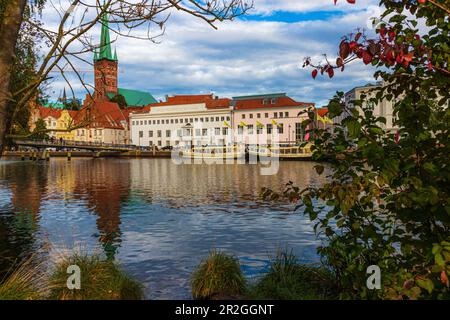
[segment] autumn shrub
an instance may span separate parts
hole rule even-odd
[[[316,173],[328,176],[328,182],[321,186],[299,190],[290,182],[283,195],[293,200],[300,199],[299,207],[311,220],[317,233],[325,238],[319,251],[324,261],[337,277],[341,298],[356,299],[449,299],[450,250],[450,110],[450,70],[449,66],[450,10],[446,1],[407,1],[381,0],[380,4],[385,10],[373,36],[360,30],[342,38],[336,63],[327,58],[324,64],[318,64],[307,58],[304,65],[313,68],[313,78],[320,73],[333,78],[335,70],[344,70],[347,64],[358,59],[377,68],[375,76],[382,83],[350,102],[341,91],[327,105],[330,119],[335,119],[334,124],[329,130],[315,127],[316,115],[314,110],[308,110],[309,119],[301,125],[314,138],[313,159],[328,161],[329,170],[324,170],[324,164],[316,164]],[[398,130],[386,131],[386,118],[375,116],[374,107],[382,107],[392,103],[394,124]],[[377,265],[381,271],[381,289],[367,287],[367,267]],[[273,191],[265,189],[262,194],[271,200],[278,197]],[[418,20],[427,27],[419,28]]]

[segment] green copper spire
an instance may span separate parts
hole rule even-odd
[[[109,60],[114,60],[112,56],[111,44],[109,30],[108,17],[106,13],[102,18],[101,20],[102,26],[101,32],[100,47],[100,52],[98,56],[98,60],[106,59]]]
[[[114,51],[114,60],[117,61],[118,61],[116,48]]]
[[[98,60],[98,56],[97,49],[94,49],[94,61],[97,61]]]

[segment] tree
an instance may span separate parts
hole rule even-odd
[[[32,137],[38,139],[48,139],[49,137],[47,133],[46,134],[47,129],[46,122],[41,118],[37,120],[35,124],[35,127],[32,133]]]
[[[72,99],[67,99],[63,102],[64,106],[64,109],[69,110],[71,110],[76,111],[81,109],[81,105],[80,101],[74,98],[70,98]]]
[[[127,103],[125,97],[122,95],[120,94],[118,94],[109,100],[112,102],[114,102],[118,104],[120,108],[125,108],[127,107]]]
[[[308,57],[304,65],[313,67],[313,78],[320,73],[333,77],[336,69],[341,69],[352,60],[360,59],[379,68],[375,75],[383,80],[383,85],[353,103],[358,108],[350,108],[343,100],[343,93],[339,93],[328,103],[329,117],[336,117],[345,113],[349,115],[342,122],[335,125],[332,132],[316,128],[308,130],[315,136],[314,157],[318,160],[327,160],[329,165],[316,165],[317,174],[327,174],[329,181],[320,187],[311,187],[301,190],[289,183],[283,195],[295,201],[300,198],[299,205],[315,224],[315,229],[328,239],[318,250],[325,262],[336,272],[343,298],[389,298],[394,299],[413,298],[449,299],[450,249],[450,177],[449,157],[450,152],[449,69],[450,56],[449,47],[450,32],[448,1],[398,1],[382,0],[379,4],[385,7],[381,22],[376,30],[377,38],[370,38],[361,31],[343,38],[336,63],[315,64]],[[384,99],[393,101],[396,124],[399,128],[398,136],[384,130],[381,125],[387,119],[374,117],[372,107]],[[382,290],[369,290],[366,285],[366,268],[371,265],[378,265],[382,271]],[[417,19],[422,19],[427,27],[421,32],[417,26]],[[314,112],[310,111],[305,126],[314,121]],[[271,198],[280,196],[266,189],[264,195]]]
[[[241,0],[212,0],[207,2],[192,0],[164,0],[158,1],[144,0],[134,3],[124,0],[93,0],[89,1],[69,0],[60,6],[57,13],[61,18],[58,28],[54,30],[46,29],[34,19],[30,19],[26,16],[27,8],[44,5],[44,0],[30,0],[27,7],[27,0],[1,0],[0,5],[2,12],[0,26],[0,42],[2,46],[0,53],[0,145],[3,145],[4,138],[9,126],[10,118],[6,111],[10,103],[14,104],[14,109],[20,109],[36,96],[36,92],[41,84],[49,78],[49,73],[57,69],[65,80],[65,72],[69,70],[75,72],[80,82],[89,94],[89,85],[83,81],[83,77],[79,74],[74,66],[74,60],[80,60],[91,65],[90,61],[83,60],[82,53],[93,52],[99,48],[92,44],[88,35],[94,26],[108,17],[110,30],[117,35],[138,38],[132,31],[137,28],[156,26],[162,30],[160,34],[156,36],[149,35],[143,39],[154,41],[163,34],[168,15],[174,10],[191,15],[204,21],[216,29],[215,23],[226,20],[231,20],[238,16],[246,13],[252,6]],[[14,58],[14,50],[17,42],[20,29],[24,25],[29,25],[37,32],[43,33],[45,41],[48,45],[48,53],[42,58],[32,82],[20,90],[20,98],[11,88],[11,74]],[[70,88],[73,94],[71,83],[66,80]]]
[[[39,58],[38,48],[37,44],[42,40],[42,34],[33,29],[28,23],[21,27],[16,44],[11,76],[11,84],[10,82],[11,92],[16,92],[16,97],[19,98],[23,96],[21,89],[27,87],[32,82],[36,75],[37,62]],[[14,104],[11,100],[8,104],[7,124],[6,127],[11,129],[9,131],[13,133],[29,133],[30,108],[29,104],[16,109]],[[27,6],[25,15],[28,19],[32,19],[34,7]],[[37,100],[42,94],[40,88],[33,100]],[[40,10],[38,3],[35,9]]]

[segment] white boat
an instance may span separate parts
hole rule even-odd
[[[245,149],[241,146],[208,146],[204,147],[195,147],[191,149],[181,151],[183,157],[198,159],[239,159],[245,157]]]
[[[311,148],[312,144],[309,144],[303,147],[299,145],[291,146],[249,146],[249,152],[250,156],[258,156],[261,158],[278,158],[282,160],[304,160],[311,159],[312,155]]]

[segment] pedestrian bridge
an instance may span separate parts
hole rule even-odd
[[[134,145],[116,144],[96,142],[71,141],[67,140],[36,139],[28,139],[16,138],[12,140],[17,146],[33,148],[39,149],[50,148],[55,148],[56,150],[67,149],[74,150],[74,149],[94,151],[105,151],[126,152],[130,151],[139,150],[140,148]]]

